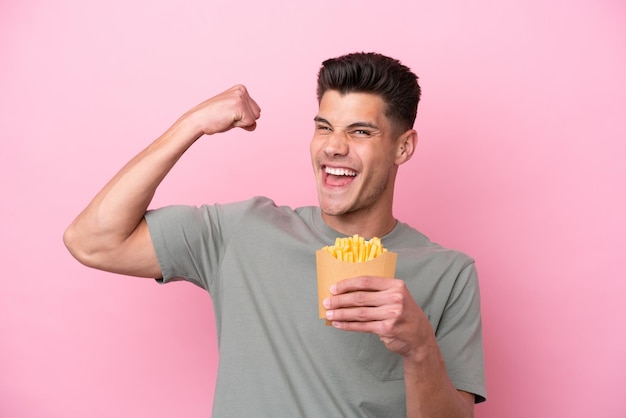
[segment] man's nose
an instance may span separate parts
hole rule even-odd
[[[345,132],[341,131],[333,131],[328,137],[325,147],[325,153],[330,156],[343,155],[347,155],[349,148],[348,142],[348,138]]]

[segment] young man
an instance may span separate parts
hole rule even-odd
[[[414,152],[418,136],[413,128],[420,92],[416,76],[398,61],[375,53],[356,53],[325,61],[318,76],[319,109],[310,148],[320,207],[291,208],[278,206],[263,196],[242,202],[197,207],[175,206],[146,211],[156,188],[185,151],[203,135],[212,135],[237,127],[253,131],[261,110],[243,86],[236,86],[189,110],[168,131],[130,161],[100,192],[65,232],[64,240],[71,253],[86,266],[128,275],[158,278],[162,281],[187,280],[205,288],[213,298],[220,350],[220,359],[213,417],[472,417],[474,403],[485,399],[478,283],[473,260],[461,253],[442,248],[393,216],[392,205],[395,178],[399,166],[408,161]],[[345,279],[331,289],[333,296],[324,301],[331,328],[317,317],[315,251],[340,236],[382,237],[385,247],[399,255],[395,279],[368,276]]]

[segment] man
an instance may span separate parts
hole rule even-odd
[[[215,417],[472,417],[474,403],[485,399],[479,293],[473,260],[461,253],[442,248],[393,216],[392,203],[397,168],[412,158],[418,138],[413,126],[420,94],[416,75],[398,61],[376,53],[356,53],[325,61],[318,76],[318,108],[310,150],[320,206],[294,209],[278,207],[264,196],[241,202],[197,207],[173,206],[151,211],[146,210],[157,187],[185,151],[203,135],[212,135],[237,127],[253,131],[261,110],[243,86],[236,86],[196,106],[174,123],[162,136],[131,160],[100,192],[64,233],[66,246],[79,261],[91,267],[128,275],[158,278],[162,281],[187,280],[207,289],[213,298],[220,350],[220,361],[213,413]],[[331,328],[317,317],[315,251],[340,236],[382,237],[384,246],[399,255],[395,279],[368,276],[345,279],[331,288],[332,296],[324,301]]]

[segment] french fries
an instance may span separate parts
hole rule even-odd
[[[382,253],[387,252],[387,249],[383,247],[381,240],[377,237],[367,240],[357,234],[356,234],[351,237],[336,238],[335,245],[323,247],[323,250],[325,250],[338,260],[348,262],[365,262],[373,259],[381,255]]]

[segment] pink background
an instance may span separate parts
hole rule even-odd
[[[489,400],[475,409],[479,418],[576,417],[624,417],[623,384],[626,373],[626,286],[623,273],[626,201],[625,193],[626,5],[622,0],[416,1],[243,1],[114,0],[6,1],[0,2],[0,205],[2,274],[0,296],[0,417],[209,417],[218,355],[210,298],[190,284],[159,286],[150,280],[135,279],[89,270],[71,259],[60,241],[64,228],[117,169],[192,105],[237,83],[245,83],[264,111],[255,134],[239,131],[201,141],[180,162],[158,192],[153,205],[224,202],[264,193],[281,204],[298,205],[317,203],[308,154],[315,110],[315,76],[322,59],[357,50],[372,50],[398,57],[419,74],[424,93],[416,125],[421,137],[415,159],[401,169],[395,214],[446,246],[462,249],[476,258],[481,277]]]

